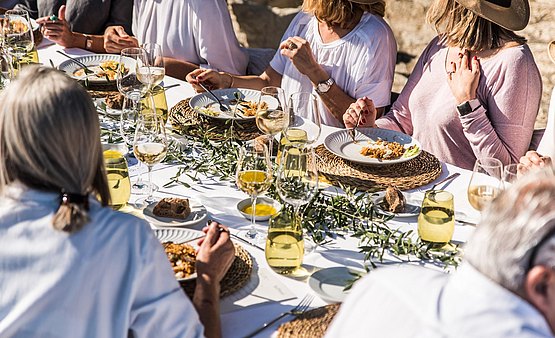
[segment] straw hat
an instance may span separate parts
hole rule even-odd
[[[555,63],[555,40],[553,41],[551,41],[548,46],[548,54],[551,60],[551,61]]]
[[[484,18],[500,26],[512,31],[516,31],[524,29],[528,25],[530,14],[530,9],[528,0],[455,0],[461,5],[470,10],[479,16]]]
[[[382,0],[349,0],[350,2],[362,4],[372,4],[380,2]]]

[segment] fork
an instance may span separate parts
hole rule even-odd
[[[204,90],[207,92],[218,102],[220,110],[223,112],[229,111],[230,109],[222,104],[222,103],[218,97],[209,89],[205,86],[199,81],[198,80],[198,85]]]
[[[361,111],[357,119],[356,125],[352,128],[347,130],[354,143],[356,144],[357,142],[355,138],[356,134],[356,129],[360,123],[362,115],[362,111]]]
[[[283,313],[269,322],[264,324],[264,325],[243,338],[251,338],[255,336],[264,330],[272,325],[285,316],[290,315],[297,317],[302,314],[308,309],[315,296],[307,294],[299,303],[298,305],[293,308],[289,311]]]

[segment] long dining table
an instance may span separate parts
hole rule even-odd
[[[249,252],[253,260],[254,270],[246,287],[234,294],[221,300],[223,337],[243,337],[279,314],[292,308],[308,293],[316,296],[309,307],[313,308],[329,304],[307,284],[311,272],[333,267],[347,267],[363,270],[366,263],[363,254],[358,251],[358,239],[348,236],[335,238],[325,245],[317,246],[314,251],[306,254],[303,261],[303,267],[307,272],[305,276],[290,277],[273,272],[265,260],[264,250],[241,241],[237,242]],[[211,177],[199,176],[195,181],[184,176],[181,178],[191,186],[175,185],[165,188],[164,186],[180,167],[178,164],[161,164],[156,167],[152,176],[153,180],[160,188],[154,195],[158,198],[169,196],[181,196],[195,199],[201,202],[207,210],[210,218],[228,226],[234,234],[249,227],[250,221],[242,216],[236,207],[238,202],[248,197],[245,193],[241,192],[234,184]],[[467,222],[463,223],[456,223],[453,241],[466,242],[474,228],[468,220],[475,224],[479,219],[480,214],[471,207],[467,198],[467,187],[473,172],[443,162],[441,177],[429,184],[407,192],[416,196],[421,195],[436,182],[454,173],[460,173],[460,176],[445,186],[445,190],[453,192],[456,215],[463,215]],[[45,39],[38,48],[40,62],[45,65],[57,65],[68,59],[56,51],[61,51],[73,57],[91,54],[87,51],[73,48],[69,49],[51,43]],[[166,90],[168,107],[172,107],[181,101],[196,94],[188,83],[166,76],[163,82],[164,86],[177,85]],[[407,218],[395,218],[388,222],[390,227],[402,230],[416,230],[417,224],[416,216]],[[294,318],[287,315],[285,318],[261,333],[256,337],[268,337],[274,335],[280,323]],[[338,129],[323,125],[321,138]],[[415,260],[410,263],[400,262],[393,257],[386,257],[390,262],[406,264],[426,264]],[[130,165],[130,175],[133,181],[139,170]],[[263,230],[267,227],[267,223],[261,222],[258,227]],[[195,225],[194,229],[201,229],[205,223]],[[132,195],[130,202],[132,203],[139,197]],[[142,213],[135,212],[140,218]]]

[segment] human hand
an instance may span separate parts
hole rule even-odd
[[[451,63],[450,70],[447,75],[447,81],[458,105],[470,100],[475,99],[480,77],[480,64],[479,60],[475,55],[470,61],[470,56],[468,51],[463,51],[459,56],[458,61]]]
[[[41,25],[41,31],[44,36],[50,40],[64,47],[75,47],[75,38],[74,34],[71,30],[68,23],[65,18],[66,6],[62,5],[59,10],[57,17],[53,16],[44,17],[37,19],[37,23]]]
[[[343,116],[343,121],[347,129],[348,128],[354,128],[359,120],[360,113],[361,115],[359,126],[371,127],[375,127],[375,122],[377,111],[372,100],[366,97],[360,98],[355,102],[351,104]]]
[[[201,83],[209,89],[228,88],[231,83],[231,77],[229,74],[222,72],[218,72],[214,70],[210,69],[196,69],[187,74],[186,78],[187,82],[191,84],[196,92],[202,92],[205,90],[198,84]]]
[[[519,163],[517,169],[517,176],[520,177],[525,174],[531,170],[535,168],[543,168],[549,166],[551,166],[552,162],[551,158],[547,156],[543,156],[535,151],[528,151],[524,156],[520,158]]]
[[[196,267],[197,275],[200,280],[218,284],[223,278],[233,262],[235,255],[235,250],[231,241],[228,228],[216,222],[212,221],[208,226],[202,230],[206,233],[205,237],[198,241],[199,248],[197,254]]]
[[[104,35],[104,48],[107,53],[120,53],[122,49],[134,47],[138,47],[139,46],[138,42],[136,38],[128,35],[123,27],[124,26],[110,26],[105,29]]]
[[[320,67],[318,63],[317,63],[311,50],[310,44],[306,40],[296,36],[287,39],[280,44],[279,48],[281,54],[289,58],[294,65],[300,73],[308,76],[311,74],[316,72]]]

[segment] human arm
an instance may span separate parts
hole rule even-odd
[[[268,67],[264,73],[259,76],[238,76],[223,72],[218,72],[211,69],[197,69],[186,75],[186,79],[198,93],[204,90],[197,84],[200,82],[213,88],[246,88],[257,89],[259,90],[267,86],[275,86],[279,87],[281,83],[281,75],[275,71],[272,67]]]
[[[135,47],[139,46],[137,39],[135,37],[128,35],[123,26],[110,26],[105,29],[103,40],[103,47],[107,53],[120,53],[122,49],[126,48]]]
[[[164,57],[164,64],[166,75],[182,80],[186,80],[186,76],[191,72],[195,70],[199,69],[199,65],[190,62],[178,60],[173,58]]]

